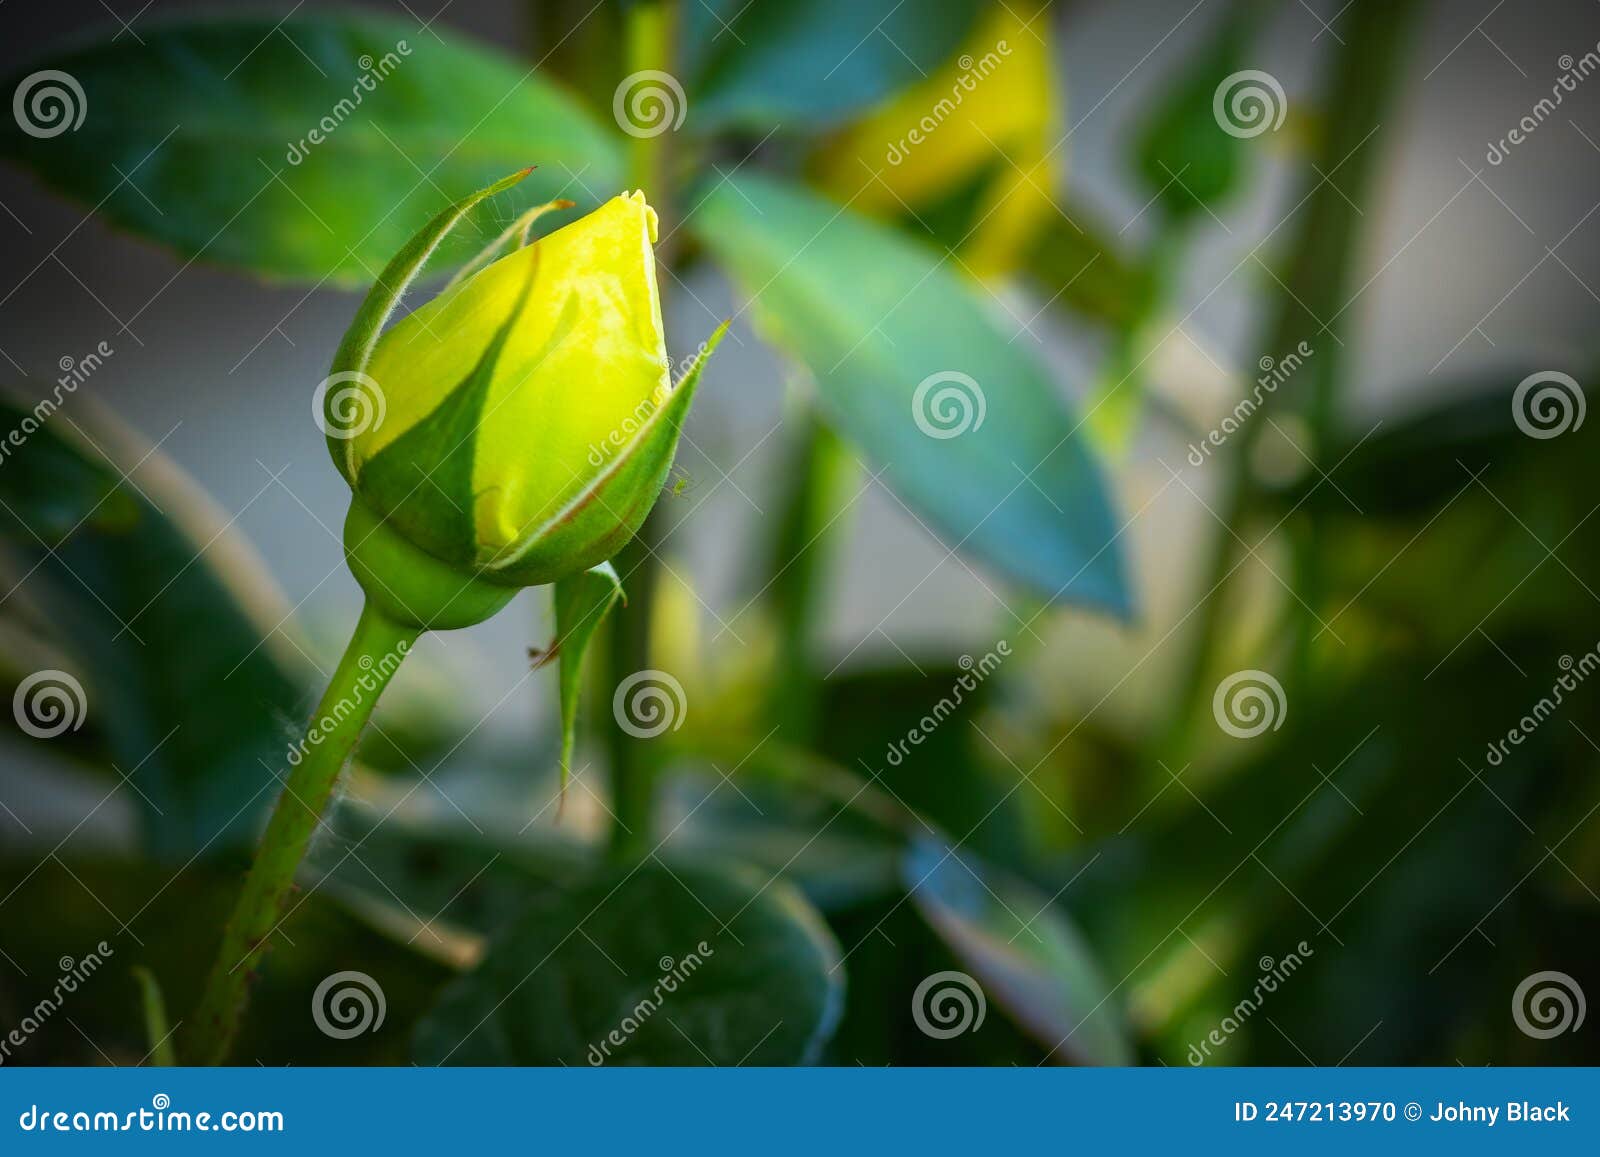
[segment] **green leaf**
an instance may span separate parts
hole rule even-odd
[[[680,856],[731,856],[791,881],[822,911],[830,913],[900,893],[900,861],[905,845],[904,828],[916,821],[892,798],[847,769],[775,739],[733,734],[718,726],[715,743],[702,748],[691,738],[691,760],[673,760],[673,774],[663,783],[664,809],[671,826],[665,845]],[[736,778],[720,769],[737,768]]]
[[[822,921],[792,886],[746,869],[650,860],[634,867],[605,867],[573,881],[570,889],[537,893],[516,923],[497,937],[480,966],[445,989],[438,1006],[417,1026],[414,1059],[423,1064],[518,1065],[654,1064],[659,1065],[779,1065],[812,1063],[832,1030],[843,994],[837,947]]]
[[[593,855],[572,836],[571,825],[534,824],[518,834],[476,832],[458,819],[453,825],[436,818],[391,816],[392,805],[345,797],[326,820],[331,836],[313,845],[301,875],[302,885],[338,902],[365,923],[431,957],[463,969],[480,959],[485,938],[510,924],[522,910],[529,895],[560,889],[587,870]],[[527,793],[489,797],[489,813],[512,817],[531,813]],[[513,767],[504,778],[520,786],[527,776],[521,767]],[[480,780],[498,769],[477,765],[469,773]]]
[[[6,583],[22,580],[18,596],[37,602],[71,664],[67,672],[83,686],[85,710],[107,740],[119,775],[128,776],[151,850],[166,857],[221,853],[250,841],[278,786],[271,769],[283,765],[289,736],[305,708],[308,670],[275,633],[288,622],[288,606],[271,584],[264,564],[225,524],[225,518],[177,467],[79,396],[44,423],[12,402],[0,401],[0,426],[29,433],[21,447],[9,447],[0,474],[0,538],[19,568]]]
[[[142,24],[139,36],[97,41],[34,60],[25,71],[52,69],[69,74],[83,91],[82,125],[47,138],[30,135],[11,117],[0,126],[0,152],[29,166],[54,188],[103,212],[115,224],[195,258],[276,278],[349,284],[365,283],[441,205],[518,168],[538,166],[505,213],[564,195],[589,208],[620,190],[622,168],[617,144],[578,105],[534,70],[434,28],[364,14],[201,18]]]
[[[172,1033],[161,988],[155,976],[148,968],[137,966],[132,971],[139,988],[147,1038],[150,1046],[149,1060],[152,1064],[159,1067],[171,1067],[177,1064],[175,1049],[171,1039]]]
[[[924,77],[959,46],[983,7],[979,0],[927,0],[896,6],[885,14],[881,7],[854,0],[706,0],[685,6],[685,48],[690,74],[687,124],[705,133],[728,125],[765,132],[773,127],[808,128],[834,123]]]
[[[576,723],[583,659],[596,629],[615,603],[625,599],[621,581],[611,563],[607,562],[554,583],[554,603],[557,637],[551,651],[559,660],[561,739],[560,766],[563,791],[568,781],[576,731]]]
[[[992,317],[993,301],[936,255],[888,229],[799,190],[762,178],[739,176],[718,183],[703,199],[689,222],[703,242],[753,295],[753,306],[781,344],[808,366],[817,381],[826,417],[884,470],[889,484],[940,531],[951,546],[971,551],[1050,599],[1058,598],[1126,614],[1131,602],[1117,546],[1112,511],[1084,431],[1071,419],[1044,367]]]
[[[1028,886],[978,870],[955,849],[923,839],[907,855],[903,872],[914,903],[932,928],[972,973],[984,991],[1028,1032],[1048,1048],[1047,1058],[1083,1064],[1122,1065],[1132,1063],[1133,1051],[1118,1007],[1083,936],[1049,897]]]

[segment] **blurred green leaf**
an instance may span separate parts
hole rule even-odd
[[[881,817],[864,814],[884,803],[856,778],[802,751],[784,752],[776,741],[766,741],[726,780],[719,771],[736,763],[712,763],[708,775],[677,768],[666,785],[662,824],[670,831],[666,846],[685,856],[730,856],[791,880],[824,913],[899,891],[899,864],[905,840],[897,831],[885,828]],[[817,781],[830,774],[841,781],[838,789],[820,789]]]
[[[102,965],[78,985],[64,1014],[50,1018],[7,1063],[135,1066],[153,1061],[144,1011],[129,980],[129,968],[139,964],[161,978],[163,990],[173,1012],[187,1011],[203,982],[217,934],[239,886],[237,869],[202,863],[165,867],[135,860],[75,858],[64,850],[58,859],[0,859],[0,940],[10,961],[0,972],[0,1022],[14,1027],[52,990],[66,958],[83,963],[93,951]],[[391,938],[360,927],[318,890],[297,897],[256,984],[236,1053],[242,1065],[296,1064],[404,1065],[408,1032],[451,971]],[[352,969],[366,973],[382,992],[386,1011],[382,1024],[348,1039],[334,1040],[324,1033],[312,1013],[314,995],[327,976]]]
[[[1176,1062],[1252,989],[1267,957],[1277,961],[1306,940],[1310,965],[1272,993],[1245,1037],[1211,1060],[1333,1063],[1382,1020],[1384,1029],[1357,1058],[1370,1063],[1410,1063],[1446,1055],[1462,1007],[1484,1007],[1510,999],[1499,964],[1514,951],[1491,929],[1488,943],[1473,930],[1491,917],[1521,947],[1524,905],[1537,905],[1572,878],[1545,849],[1571,861],[1577,842],[1561,843],[1595,817],[1597,755],[1577,726],[1597,694],[1587,687],[1560,708],[1571,719],[1550,719],[1499,766],[1485,760],[1486,747],[1547,691],[1558,672],[1565,631],[1527,633],[1498,627],[1495,641],[1471,634],[1442,666],[1439,647],[1399,644],[1368,652],[1359,668],[1328,675],[1290,708],[1283,731],[1245,741],[1216,734],[1239,765],[1218,767],[1216,753],[1183,769],[1184,793],[1148,786],[1122,837],[1106,842],[1073,885],[1077,912],[1112,970],[1130,973],[1129,1001],[1169,1060]],[[1507,694],[1506,673],[1516,665],[1531,676],[1516,697]],[[1595,615],[1579,628],[1595,638]],[[1289,1033],[1289,1045],[1266,1017]]]
[[[1531,437],[1518,424],[1517,385],[1544,369],[1527,364],[1519,368],[1481,369],[1427,390],[1428,401],[1411,412],[1354,430],[1336,432],[1324,456],[1337,466],[1329,484],[1315,473],[1282,492],[1286,504],[1318,512],[1355,514],[1358,508],[1363,518],[1407,519],[1438,510],[1479,475],[1491,482],[1524,469],[1575,467],[1596,448],[1592,427],[1580,426],[1549,440]],[[1587,364],[1574,368],[1577,379],[1595,380]],[[1421,392],[1402,388],[1397,396],[1414,397]],[[1538,428],[1525,411],[1521,419],[1532,428]],[[1574,412],[1579,400],[1566,391]]]
[[[827,201],[768,179],[740,176],[717,182],[688,221],[703,242],[753,295],[752,304],[780,344],[806,364],[818,382],[825,416],[883,467],[890,485],[933,523],[951,544],[971,551],[1045,596],[1126,614],[1132,604],[1116,544],[1114,516],[1098,468],[1044,368],[989,315],[994,303],[930,251]]]
[[[1215,34],[1192,58],[1158,99],[1137,137],[1136,168],[1146,188],[1172,220],[1181,221],[1223,202],[1236,188],[1248,139],[1271,130],[1286,108],[1282,90],[1275,78],[1260,72],[1240,71],[1253,36],[1261,6],[1260,0],[1237,0]]]
[[[479,967],[450,985],[415,1034],[415,1060],[427,1064],[565,1064],[774,1065],[811,1063],[832,1031],[843,991],[837,946],[817,915],[793,887],[750,870],[654,860],[631,867],[605,867],[573,881],[570,889],[535,894],[516,922],[497,937]]]
[[[966,837],[962,845],[996,863],[1016,866],[1026,858],[1027,834],[1015,773],[977,729],[984,706],[992,700],[999,679],[988,679],[969,691],[958,684],[962,678],[976,678],[956,660],[923,662],[921,670],[894,665],[840,672],[826,681],[817,744],[819,752],[844,767],[869,775],[895,802],[927,820],[908,818],[910,830],[926,831],[926,821]],[[917,746],[909,746],[907,736],[916,733]]]
[[[62,413],[9,452],[0,475],[0,537],[18,561],[22,590],[39,603],[72,663],[69,673],[84,686],[87,712],[109,743],[119,776],[128,776],[151,851],[165,857],[220,853],[251,838],[278,785],[272,769],[282,765],[295,722],[304,710],[304,668],[272,635],[288,617],[261,561],[227,528],[223,517],[176,466],[103,414],[92,418],[82,399],[75,399],[72,419]],[[0,422],[18,431],[33,428],[35,417],[10,402],[0,402]],[[124,481],[122,474],[137,467],[137,479]]]
[[[931,840],[921,840],[908,852],[903,871],[906,885],[918,910],[961,962],[970,969],[986,994],[1049,1051],[1046,1058],[1084,1064],[1131,1064],[1134,1056],[1121,1013],[1088,945],[1066,914],[1046,895],[1026,885],[991,872],[953,848]]]
[[[176,1066],[177,1062],[170,1024],[162,991],[155,975],[147,968],[141,966],[133,969],[133,975],[138,986],[146,1031],[146,1039],[150,1046],[149,1060],[152,1065],[160,1067]]]
[[[1411,414],[1338,434],[1328,453],[1333,464],[1325,481],[1318,473],[1276,496],[1281,509],[1313,521],[1327,546],[1319,573],[1334,630],[1342,636],[1378,628],[1432,640],[1443,656],[1481,628],[1497,639],[1512,631],[1578,630],[1595,603],[1596,568],[1600,566],[1600,523],[1590,517],[1589,489],[1572,482],[1591,475],[1600,450],[1600,424],[1575,423],[1579,398],[1563,384],[1554,385],[1548,399],[1568,398],[1566,427],[1546,426],[1547,438],[1525,432],[1542,428],[1526,411],[1533,393],[1517,398],[1517,383],[1530,379],[1520,371],[1507,370],[1456,381],[1449,394]],[[1438,597],[1441,574],[1452,575],[1449,598]]]
[[[856,0],[703,0],[683,6],[685,53],[690,77],[688,123],[702,133],[730,126],[765,132],[775,126],[801,130],[832,124],[922,78],[957,48],[982,9],[981,0],[923,0],[888,10]]]
[[[473,831],[460,824],[425,823],[390,814],[392,807],[345,798],[327,821],[329,836],[312,846],[302,874],[317,890],[338,900],[366,923],[434,957],[459,967],[475,961],[485,938],[510,925],[530,894],[560,889],[589,870],[594,856],[573,839],[553,838],[547,828],[533,828],[519,837]]]
[[[191,18],[142,24],[139,35],[60,50],[27,66],[66,72],[82,88],[83,121],[77,129],[45,138],[27,134],[13,117],[0,126],[0,152],[30,167],[54,188],[96,208],[114,223],[194,257],[276,278],[353,284],[371,281],[393,253],[441,206],[528,164],[539,168],[502,206],[506,214],[564,195],[587,208],[619,191],[622,163],[615,142],[576,103],[533,71],[490,50],[414,24],[364,14]]]
[[[1027,273],[1050,299],[1087,318],[1119,329],[1131,326],[1145,316],[1145,303],[1151,291],[1146,274],[1120,247],[1091,212],[1078,203],[1069,203],[1063,213],[1046,220],[1028,253]]]

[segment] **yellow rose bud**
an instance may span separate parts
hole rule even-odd
[[[356,498],[346,536],[354,568],[371,596],[385,597],[368,579],[397,588],[392,560],[377,568],[348,541],[358,534],[366,552],[405,552],[393,537],[423,552],[418,569],[454,573],[498,589],[543,584],[580,572],[611,557],[636,532],[663,486],[704,355],[676,389],[670,379],[655,272],[656,215],[640,192],[614,198],[594,212],[468,275],[378,337],[360,369],[360,388],[371,392],[357,427],[341,438],[329,412],[330,447]],[[412,619],[436,608],[425,598],[409,609]]]

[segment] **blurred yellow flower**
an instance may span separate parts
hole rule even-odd
[[[1027,4],[998,7],[979,21],[957,54],[926,79],[906,90],[826,144],[814,165],[821,186],[864,213],[922,215],[942,205],[967,197],[954,233],[964,264],[979,276],[993,276],[1011,269],[1041,224],[1053,213],[1061,157],[1047,157],[1057,136],[1059,95],[1046,18],[1023,19]]]

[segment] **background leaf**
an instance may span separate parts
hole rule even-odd
[[[923,0],[888,10],[856,0],[707,0],[685,6],[685,49],[691,76],[688,123],[701,132],[731,125],[767,132],[774,125],[801,128],[832,123],[922,78],[957,47],[983,7],[979,0]]]
[[[0,477],[0,540],[9,550],[7,586],[15,583],[38,604],[85,689],[88,715],[106,739],[118,774],[129,776],[151,851],[166,857],[221,853],[248,839],[277,792],[272,769],[282,765],[292,733],[306,706],[306,668],[270,637],[287,615],[254,552],[242,544],[178,468],[103,415],[91,421],[80,397],[72,430],[64,428],[65,415],[39,430],[8,455]],[[27,430],[22,409],[0,402],[0,423]],[[137,480],[123,479],[137,465]]]
[[[573,880],[569,889],[538,894],[514,924],[497,938],[480,966],[447,988],[438,1006],[418,1027],[414,1052],[419,1063],[587,1065],[613,1029],[626,1036],[623,1045],[610,1044],[600,1064],[763,1065],[810,1063],[836,1020],[843,982],[836,946],[824,925],[793,886],[748,870],[654,860],[632,867],[608,867]],[[684,971],[692,956],[699,961],[671,992],[656,992],[662,976]],[[645,1000],[660,1001],[648,1014],[638,1008]],[[623,1027],[625,1018],[638,1022],[631,1032]]]
[[[13,117],[0,124],[0,153],[26,163],[53,187],[93,206],[113,223],[193,257],[278,278],[351,284],[370,281],[409,237],[441,206],[529,164],[538,169],[502,206],[506,214],[563,196],[588,209],[620,190],[622,164],[614,142],[579,106],[537,72],[470,43],[410,23],[364,15],[292,16],[281,21],[264,16],[142,24],[140,35],[59,51],[30,65],[67,72],[82,87],[86,107],[82,127],[44,140],[22,132]],[[312,131],[327,132],[322,143],[309,142]]]
[[[988,314],[993,302],[933,253],[882,226],[792,187],[762,178],[739,176],[720,182],[704,197],[689,224],[753,296],[752,306],[770,325],[777,342],[804,362],[815,376],[827,416],[880,466],[896,492],[931,520],[950,545],[971,551],[1045,595],[1125,613],[1130,607],[1108,498],[1085,441],[1041,365]],[[962,393],[967,406],[958,423],[938,421],[934,391],[945,388]]]
[[[974,974],[991,999],[1048,1049],[1047,1059],[1089,1064],[1130,1064],[1134,1059],[1118,1006],[1081,934],[1049,897],[1031,887],[975,868],[955,850],[925,839],[909,851],[904,869],[912,900],[941,939]]]

